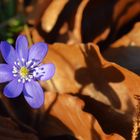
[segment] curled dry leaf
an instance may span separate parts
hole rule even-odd
[[[104,57],[109,60],[115,62],[124,67],[138,74],[140,74],[140,63],[139,59],[140,53],[140,22],[136,23],[132,30],[127,34],[122,37],[115,42],[108,48],[103,52]]]
[[[50,32],[56,23],[57,20],[60,14],[64,7],[68,2],[68,0],[62,0],[56,1],[58,0],[53,0],[45,11],[42,18],[42,27],[46,32]]]
[[[115,0],[111,0],[107,2],[108,1],[102,0],[97,0],[93,1],[90,1],[90,2],[87,6],[83,15],[82,31],[83,41],[86,42],[92,41],[95,43],[97,43],[101,41],[105,41],[108,43],[114,40],[118,31],[120,30],[120,28],[127,24],[127,23],[139,14],[140,14],[140,8],[139,10],[140,2],[139,0],[118,0],[120,1]]]
[[[30,118],[31,122],[28,122],[29,125],[34,126],[38,130],[41,137],[47,137],[53,135],[57,135],[68,134],[73,135],[79,139],[83,139],[88,138],[89,140],[93,140],[93,138],[100,138],[104,140],[108,140],[123,139],[121,136],[129,140],[130,138],[132,126],[132,120],[134,113],[135,101],[132,96],[140,93],[139,89],[140,77],[116,64],[106,61],[102,56],[97,46],[93,44],[86,44],[88,45],[81,44],[69,45],[57,43],[49,46],[49,51],[46,59],[44,59],[44,62],[53,62],[56,66],[56,73],[53,80],[46,82],[42,83],[45,90],[50,90],[50,93],[46,93],[45,105],[41,112],[39,111],[35,112],[30,110],[21,99],[21,97],[12,103],[13,107],[20,119],[27,123],[25,117]],[[121,135],[115,135],[111,136],[112,133],[117,133]],[[24,113],[24,117],[20,115]],[[108,133],[107,136],[104,132]],[[71,93],[70,95],[67,93]],[[104,131],[103,133],[102,128]]]
[[[48,82],[48,84],[42,82],[42,86],[47,90],[56,91],[59,93],[71,93],[80,98],[85,102],[85,111],[95,116],[106,133],[111,133],[115,132],[120,134],[129,140],[131,134],[132,124],[132,119],[135,111],[135,107],[136,103],[133,97],[136,94],[140,94],[140,89],[139,85],[140,83],[140,79],[137,75],[114,63],[109,62],[104,59],[100,53],[98,47],[93,44],[89,44],[85,45],[83,44],[67,45],[57,43],[49,46],[50,50],[47,56],[47,60],[43,60],[46,62],[52,61],[57,67],[55,75],[52,81]]]
[[[43,1],[38,1],[33,11],[29,15],[30,19],[34,17],[32,21],[32,22],[36,23],[37,21],[41,22],[42,27],[47,33],[48,38],[48,42],[64,42],[68,43],[81,42],[87,42],[92,41],[96,43],[103,41],[109,42],[113,41],[116,37],[116,35],[122,27],[128,23],[140,14],[140,1],[138,0],[109,0],[108,2],[104,0],[96,0],[92,1],[86,0],[81,1],[69,0],[59,0],[59,2],[55,0],[52,1],[48,0],[45,1],[41,0]],[[64,25],[68,25],[64,34],[60,33],[60,32],[64,26]],[[38,10],[36,10],[39,5],[43,7]]]
[[[93,140],[97,139],[102,140],[124,140],[122,137],[116,134],[111,136],[109,135],[104,134],[104,133],[101,128],[96,119],[91,115],[83,111],[82,112],[83,105],[84,107],[84,102],[77,97],[73,96],[69,94],[58,94],[50,92],[48,92],[44,95],[46,95],[45,109],[44,115],[40,124],[41,131],[41,135],[44,137],[59,135],[65,134],[66,135],[67,134],[75,136],[78,140]],[[45,119],[45,124],[44,122]]]
[[[103,0],[96,0],[92,1],[86,0],[81,1],[69,0],[59,0],[59,2],[55,0],[51,1],[52,0],[36,0],[38,1],[34,4],[29,6],[27,9],[30,9],[30,12],[27,12],[27,21],[31,24],[39,25],[40,27],[40,23],[41,21],[42,28],[45,32],[46,30],[47,39],[45,35],[44,37],[46,38],[47,42],[62,42],[69,43],[86,42],[93,41],[94,43],[98,43],[104,41],[108,42],[109,43],[115,39],[117,34],[123,26],[127,25],[127,24],[138,16],[139,16],[140,12],[140,1],[138,0],[110,0],[107,2]],[[64,27],[65,31],[62,35],[61,31]],[[65,24],[68,27],[66,28],[65,28]],[[42,7],[40,8],[37,7]]]
[[[42,137],[47,137],[53,135],[57,135],[68,134],[73,135],[79,139],[85,138],[86,137],[91,140],[95,137],[99,137],[104,140],[108,140],[123,139],[118,135],[107,135],[104,132],[108,133],[117,133],[129,140],[130,138],[132,126],[132,119],[134,114],[135,100],[133,99],[133,95],[138,94],[140,89],[139,87],[140,79],[137,75],[113,63],[106,61],[101,55],[99,51],[97,46],[93,44],[89,44],[85,45],[83,44],[67,45],[58,43],[49,46],[49,51],[47,57],[43,62],[53,62],[57,67],[55,76],[54,76],[53,80],[46,82],[42,83],[45,90],[50,90],[50,93],[46,93],[45,105],[41,112],[39,111],[31,111],[27,106],[21,97],[9,104],[9,107],[13,107],[13,112],[18,116],[18,118],[29,125],[34,126]],[[26,118],[33,120],[30,122],[27,121]],[[24,113],[24,117],[20,114]],[[71,93],[70,95],[67,93]]]
[[[81,31],[82,27],[83,14],[86,7],[89,2],[89,0],[85,0],[83,1],[79,4],[79,5],[75,14],[74,21],[73,29],[70,35],[69,36],[68,44],[78,43],[82,42],[82,29]]]

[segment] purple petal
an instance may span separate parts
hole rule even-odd
[[[23,83],[21,82],[19,83],[17,78],[15,79],[8,84],[6,86],[4,89],[4,95],[10,98],[14,98],[20,95],[23,89]]]
[[[29,55],[29,60],[33,60],[32,59],[36,61],[36,65],[37,65],[42,61],[46,54],[48,50],[48,47],[46,43],[40,42],[35,44],[30,48]]]
[[[0,64],[0,83],[2,83],[10,81],[13,79],[12,68],[13,67],[8,66],[10,65],[4,64]]]
[[[38,108],[42,106],[44,102],[44,94],[42,89],[38,82],[31,80],[33,81],[25,83],[25,89],[23,90],[24,96],[29,105],[33,108]]]
[[[18,56],[20,60],[25,59],[26,62],[28,58],[28,42],[25,36],[23,35],[19,35],[16,41],[16,51]]]
[[[3,57],[8,64],[13,65],[14,64],[14,60],[15,62],[17,58],[16,56],[16,53],[14,49],[8,42],[4,41],[2,41],[0,45],[0,49]]]
[[[35,69],[36,71],[35,70],[36,75],[35,79],[36,78],[39,80],[48,80],[53,77],[53,76],[55,72],[55,65],[51,63],[49,64],[45,64],[40,66]]]

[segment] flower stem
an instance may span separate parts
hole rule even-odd
[[[29,41],[29,46],[32,46],[33,42],[31,38],[31,37],[28,25],[26,23],[24,26],[25,33],[27,37],[28,43]]]

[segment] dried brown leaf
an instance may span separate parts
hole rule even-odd
[[[51,91],[45,94],[45,103],[44,107],[41,112],[37,111],[39,115],[38,120],[34,111],[29,110],[22,102],[21,98],[16,101],[16,106],[12,104],[18,116],[21,112],[28,112],[32,119],[36,120],[33,124],[38,130],[41,137],[46,138],[49,136],[62,135],[66,134],[73,135],[77,138],[80,139],[92,140],[96,138],[100,138],[102,140],[108,140],[123,139],[121,136],[129,140],[130,138],[132,126],[132,120],[135,110],[135,101],[132,97],[136,94],[139,94],[140,90],[139,86],[140,80],[138,76],[131,72],[114,63],[109,62],[104,59],[101,54],[97,46],[93,44],[86,44],[88,45],[81,44],[69,45],[57,43],[53,45],[49,45],[49,51],[47,56],[44,60],[44,62],[53,62],[56,66],[56,73],[52,80],[42,83],[45,90],[49,90]],[[111,136],[112,133],[117,133],[122,136],[115,135]],[[22,110],[21,108],[27,109],[29,111]],[[104,132],[108,133],[107,136]],[[104,131],[103,133],[102,128]]]
[[[53,0],[46,10],[45,11],[42,18],[42,27],[46,32],[50,32],[53,28],[56,23],[57,20],[60,14],[64,7],[68,2],[68,0],[62,0],[56,1],[58,0]]]
[[[139,76],[116,64],[106,61],[101,55],[97,46],[93,44],[84,45],[84,44],[67,45],[63,44],[59,44],[50,45],[49,52],[47,58],[43,61],[48,62],[53,62],[56,66],[56,74],[52,80],[46,83],[42,83],[43,87],[47,90],[53,91],[57,91],[59,93],[72,93],[82,99],[85,103],[85,111],[89,112],[95,116],[104,130],[104,131],[108,133],[112,133],[116,132],[122,135],[127,139],[131,137],[132,124],[133,114],[134,116],[136,102],[133,97],[136,94],[140,94],[140,90],[139,83],[140,85],[140,80]],[[116,123],[113,121],[116,120]],[[117,124],[121,124],[121,126]]]
[[[89,114],[82,111],[83,105],[84,105],[82,101],[83,100],[78,99],[78,98],[68,94],[58,94],[49,92],[45,94],[46,96],[45,108],[46,112],[44,112],[44,116],[42,120],[41,127],[42,136],[46,137],[50,136],[61,135],[67,134],[75,136],[78,140],[93,140],[97,139],[102,140],[124,140],[121,136],[117,135],[112,135],[112,136],[104,134],[100,126],[95,118]],[[44,124],[44,120],[46,120],[45,122]]]
[[[46,7],[46,10],[44,10],[42,19],[41,20],[42,27],[48,34],[47,34],[49,39],[48,41],[54,42],[54,37],[56,42],[60,42],[58,41],[70,43],[85,42],[94,41],[92,42],[97,43],[105,40],[108,43],[112,41],[116,38],[117,33],[119,32],[121,28],[132,20],[140,14],[140,1],[138,0],[119,0],[121,1],[113,0],[108,1],[102,0],[89,1],[87,0],[74,2],[74,1],[63,0],[58,2],[57,1],[53,1],[49,3]],[[68,25],[67,31],[63,35],[59,33],[59,32],[64,24]],[[40,20],[38,18],[34,20]],[[67,9],[66,7],[67,4]],[[64,15],[66,16],[61,16]]]
[[[83,15],[85,8],[87,5],[89,1],[90,0],[84,0],[79,4],[79,8],[78,6],[77,11],[75,15],[75,21],[73,31],[72,32],[74,33],[72,33],[75,39],[73,40],[75,41],[71,40],[69,40],[70,43],[73,42],[80,42],[78,43],[82,42],[82,34],[81,36],[82,32],[81,30],[82,28],[82,23]],[[72,37],[70,38],[72,39]]]
[[[110,47],[103,52],[104,57],[111,61],[113,61],[126,68],[138,74],[140,74],[140,63],[139,59],[140,53],[140,23],[138,23],[140,22],[136,23],[132,30],[127,34],[122,37],[112,44],[111,45]]]
[[[87,24],[85,27],[84,24],[82,29],[83,31],[83,41],[84,39],[87,43],[88,42],[92,40],[96,43],[105,40],[108,42],[109,42],[115,39],[117,33],[120,29],[122,27],[139,14],[140,14],[140,11],[138,7],[140,7],[140,1],[138,0],[118,0],[120,1],[115,0],[111,0],[107,2],[108,1],[102,0],[96,0],[90,2],[85,11],[85,13],[83,19],[83,23]]]

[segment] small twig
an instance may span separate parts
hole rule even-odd
[[[138,103],[136,107],[136,117],[134,118],[133,125],[132,136],[132,140],[136,140],[138,136],[140,127],[140,96],[139,95],[135,95],[134,97],[138,102]]]
[[[31,38],[31,37],[28,25],[26,23],[24,26],[24,30],[27,37],[28,43],[29,41],[29,46],[32,46],[33,42]]]

